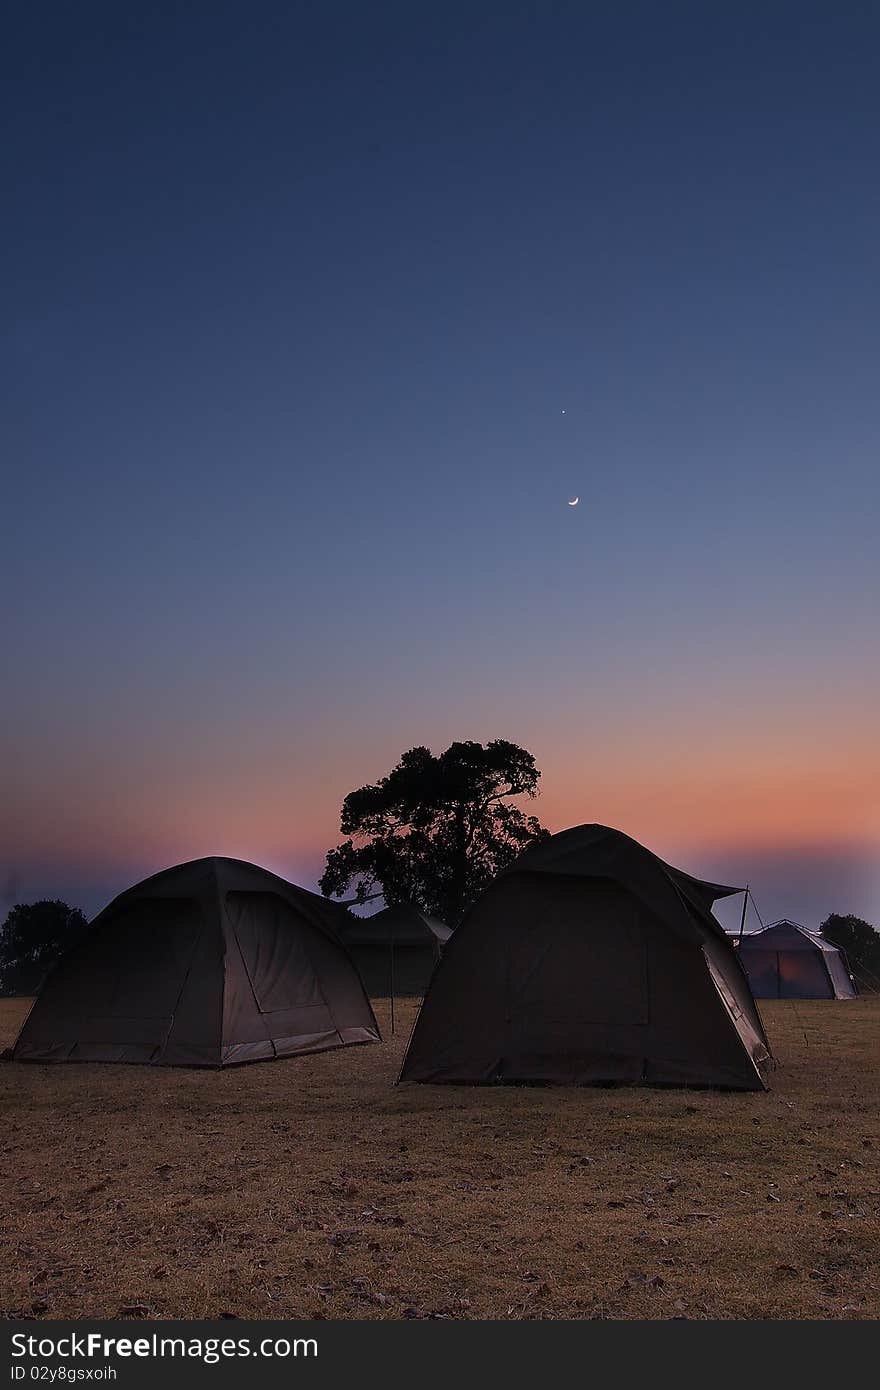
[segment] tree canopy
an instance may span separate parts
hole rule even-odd
[[[453,926],[496,874],[508,866],[531,841],[549,836],[539,821],[511,802],[518,797],[535,798],[540,774],[532,754],[515,744],[499,738],[488,743],[456,742],[436,757],[427,747],[415,747],[405,752],[390,773],[377,782],[348,793],[343,802],[340,831],[350,838],[329,853],[320,886],[324,895],[340,897],[351,891],[357,904],[381,895],[389,906],[409,901]]]
[[[832,913],[821,925],[820,930],[826,938],[845,952],[852,972],[861,985],[872,990],[880,989],[880,934],[865,920],[851,914]]]
[[[17,904],[11,908],[0,931],[0,992],[27,994],[37,991],[46,971],[52,967],[63,952],[76,941],[88,924],[83,912],[59,900],[43,900],[28,904]]]

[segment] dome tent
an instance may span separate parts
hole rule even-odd
[[[361,918],[350,914],[348,922],[339,931],[355,962],[369,994],[373,997],[388,997],[393,994],[419,997],[424,994],[433,971],[452,932],[451,928],[410,902],[385,908],[372,916]]]
[[[756,998],[844,999],[857,997],[858,991],[849,970],[844,952],[819,933],[813,933],[793,921],[783,919],[761,930],[743,936],[738,947],[740,959]]]
[[[357,972],[337,934],[344,910],[252,864],[229,858],[205,858],[164,870],[122,893],[99,914],[80,943],[63,957],[42,988],[13,1049],[13,1059],[39,1061],[97,1061],[217,1067],[380,1040],[379,1029]]]
[[[451,939],[433,977],[411,1037],[399,1080],[427,1082],[554,1082],[566,1084],[631,1083],[759,1089],[765,1086],[758,1068],[771,1057],[769,1047],[747,980],[724,930],[710,912],[713,901],[740,890],[699,880],[671,867],[623,833],[600,825],[583,825],[531,845],[476,901]]]

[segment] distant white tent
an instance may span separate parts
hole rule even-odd
[[[757,932],[744,935],[739,944],[739,956],[756,998],[846,999],[855,997],[858,992],[843,951],[821,935],[787,919],[783,919]]]

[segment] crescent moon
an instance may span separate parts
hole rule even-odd
[[[568,503],[569,506],[572,507],[576,506],[579,502],[579,496],[575,496],[574,498],[569,500]]]

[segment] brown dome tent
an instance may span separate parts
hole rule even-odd
[[[600,825],[583,825],[532,845],[478,899],[450,940],[429,987],[403,1062],[400,1081],[491,1083],[495,1082],[630,1083],[762,1089],[759,1066],[770,1058],[769,1046],[748,983],[724,930],[710,912],[714,900],[740,890],[701,881],[671,867],[623,833]]]
[[[63,957],[42,988],[13,1050],[14,1059],[34,1061],[94,1061],[218,1067],[375,1041],[381,1036],[357,971],[336,934],[345,910],[252,864],[228,858],[205,858],[167,869],[128,889],[99,914],[80,943]]]
[[[373,997],[387,998],[393,995],[422,997],[445,945],[452,934],[451,929],[410,902],[389,907],[369,917],[361,918],[352,915],[339,931],[356,964],[369,994]]]
[[[856,997],[858,993],[843,951],[821,936],[788,919],[783,919],[757,932],[743,936],[739,945],[739,956],[756,998],[846,999]]]

